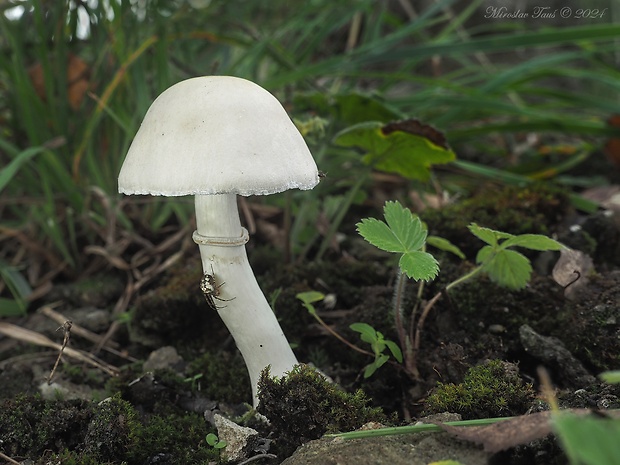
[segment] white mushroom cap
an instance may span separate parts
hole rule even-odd
[[[271,194],[294,188],[311,189],[318,183],[318,171],[314,160],[303,138],[277,99],[263,88],[248,80],[227,76],[205,76],[182,81],[163,92],[151,105],[131,145],[119,175],[119,192],[126,194],[144,194],[174,196],[205,194],[235,194],[244,195]]]

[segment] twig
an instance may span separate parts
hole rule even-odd
[[[41,346],[52,348],[56,350],[60,350],[62,346],[54,342],[45,336],[41,334],[16,325],[0,321],[0,333],[12,338]],[[111,376],[118,376],[119,369],[99,359],[93,355],[70,347],[65,347],[64,354],[70,357],[89,364],[98,368]]]
[[[21,464],[21,463],[0,452],[0,458],[1,458],[12,464],[22,465]]]
[[[56,331],[63,329],[64,335],[62,346],[60,348],[58,356],[48,378],[47,383],[49,385],[51,385],[53,377],[60,361],[63,353],[69,341],[72,324],[72,321],[66,320]]]
[[[245,465],[251,462],[262,459],[262,458],[273,459],[278,459],[277,455],[273,454],[265,453],[267,454],[262,454],[256,455],[244,461],[239,463],[238,465]]]

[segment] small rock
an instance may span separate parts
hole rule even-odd
[[[560,340],[554,337],[545,337],[535,332],[532,328],[527,325],[523,325],[519,329],[520,340],[525,350],[532,355],[555,370],[563,383],[567,386],[579,387],[589,385],[597,381],[571,353],[563,344]]]
[[[255,430],[251,428],[241,426],[216,413],[214,416],[215,425],[217,429],[219,439],[226,442],[227,444],[223,451],[224,458],[229,461],[239,461],[248,458],[249,454],[257,447],[259,439],[259,433]]]
[[[165,346],[150,353],[148,358],[145,362],[143,368],[145,372],[153,371],[159,369],[165,369],[167,368],[177,372],[182,372],[184,363],[183,359],[178,354],[175,348],[170,346]]]

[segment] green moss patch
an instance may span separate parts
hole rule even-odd
[[[458,413],[465,419],[486,418],[518,415],[525,412],[534,398],[535,393],[531,385],[522,381],[515,366],[498,360],[494,360],[469,369],[463,382],[459,384],[448,383],[450,384],[438,383],[437,387],[426,400],[426,408],[425,415],[444,412]]]

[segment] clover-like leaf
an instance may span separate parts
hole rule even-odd
[[[387,224],[401,243],[403,247],[402,252],[406,252],[419,249],[423,247],[427,234],[426,230],[418,217],[413,215],[410,210],[404,207],[399,202],[391,201],[387,201],[384,207],[384,214]]]
[[[497,245],[499,239],[507,239],[515,237],[514,235],[491,229],[479,226],[475,223],[471,223],[468,227],[471,233],[483,241],[492,246]]]
[[[429,281],[435,278],[439,272],[439,265],[437,261],[430,253],[419,251],[412,251],[402,255],[399,261],[399,267],[408,277],[418,281],[418,280]]]
[[[410,210],[404,207],[398,202],[388,201],[384,207],[384,214],[387,224],[379,220],[372,218],[366,218],[356,225],[359,233],[365,239],[372,244],[381,249],[389,252],[404,253],[417,250],[423,247],[426,237],[426,231],[418,217],[413,215]]]
[[[382,250],[389,252],[403,252],[403,248],[402,243],[396,235],[387,224],[374,218],[366,218],[356,225],[358,233],[366,240],[373,245]]]
[[[490,251],[494,253],[488,253],[489,246],[486,246],[478,252],[477,261],[481,258],[483,270],[489,275],[490,279],[500,285],[509,289],[516,290],[524,288],[531,277],[532,269],[528,258],[518,252],[511,250]]]
[[[404,254],[400,257],[399,265],[402,271],[409,277],[416,280],[423,280],[427,281],[433,279],[439,272],[439,264],[432,255],[421,250],[425,245],[427,234],[426,229],[420,220],[398,202],[385,202],[384,213],[387,223],[372,218],[364,219],[357,225],[357,230],[368,242],[385,251]]]
[[[509,238],[501,244],[502,248],[517,246],[539,251],[558,250],[565,248],[562,244],[546,236],[537,234],[523,234]]]

